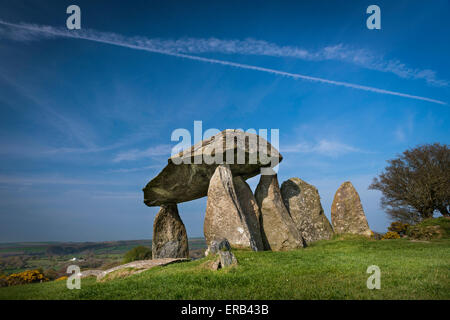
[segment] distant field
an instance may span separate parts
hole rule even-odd
[[[12,287],[0,288],[0,299],[450,299],[450,239],[426,241],[411,241],[406,239],[390,240],[369,240],[356,238],[351,238],[317,242],[304,249],[286,252],[269,252],[234,251],[240,264],[234,269],[214,271],[205,268],[208,258],[151,269],[140,274],[99,284],[93,279],[82,279],[81,290],[68,290],[64,281],[32,284]],[[366,282],[369,275],[366,271],[369,265],[377,265],[381,270],[381,290],[367,290]]]
[[[87,242],[32,242],[4,243],[0,244],[0,273],[9,274],[31,269],[41,269],[45,270],[50,269],[64,273],[67,266],[72,258],[83,259],[79,264],[82,269],[100,268],[109,267],[115,264],[120,264],[125,253],[135,247],[140,245],[151,247],[151,240],[131,240],[127,241]],[[200,248],[202,252],[206,247],[206,244],[203,238],[193,238],[189,240],[189,247],[193,257],[199,256]]]

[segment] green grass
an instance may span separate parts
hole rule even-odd
[[[301,250],[285,252],[266,252],[234,251],[239,263],[238,267],[226,270],[212,271],[205,268],[205,263],[211,258],[159,267],[122,279],[113,280],[103,283],[98,283],[93,279],[82,279],[81,290],[67,290],[65,281],[33,284],[0,289],[0,299],[450,299],[450,239],[425,242],[412,242],[405,239],[376,241],[357,239],[321,241]],[[366,271],[369,265],[378,265],[381,270],[381,290],[367,290],[366,282],[369,275]]]

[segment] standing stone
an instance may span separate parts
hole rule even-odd
[[[301,233],[305,241],[308,243],[319,240],[327,240],[331,238],[333,234],[333,230],[331,225],[324,213],[320,200],[320,196],[317,188],[298,178],[291,178],[281,184],[281,193],[284,203],[290,214],[297,228]]]
[[[250,248],[255,251],[262,250],[263,248],[258,230],[254,230],[254,225],[253,220],[257,218],[251,217],[256,213],[244,210],[240,203],[239,199],[243,200],[246,198],[245,194],[238,197],[234,186],[232,174],[228,165],[219,165],[216,169],[210,181],[208,193],[206,213],[204,223],[204,233],[207,245],[209,246],[212,240],[226,238],[232,246],[240,248]],[[248,209],[249,205],[245,205],[243,208]],[[238,188],[243,188],[240,184]]]
[[[348,181],[342,184],[338,189],[335,194],[331,209],[331,217],[335,233],[340,234],[347,233],[371,236],[372,232],[369,228],[367,220],[363,210],[359,195],[351,183]]]
[[[168,205],[163,205],[155,218],[153,228],[152,253],[152,259],[169,258],[188,258],[189,256],[188,241],[185,227],[179,215],[176,203]]]
[[[233,182],[238,200],[244,213],[250,233],[253,237],[257,247],[259,251],[264,249],[261,233],[261,229],[259,221],[260,217],[260,210],[253,193],[250,187],[242,177],[238,176],[233,178]]]
[[[276,174],[271,175],[262,175],[255,192],[255,197],[260,208],[261,213],[260,220],[262,237],[265,249],[276,251],[280,251],[300,248],[304,247],[304,241],[300,232],[296,227],[285,206],[282,199]]]

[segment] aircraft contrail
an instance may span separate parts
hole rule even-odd
[[[43,34],[49,36],[87,40],[102,43],[155,53],[204,62],[263,72],[284,76],[295,79],[300,79],[340,86],[377,93],[425,101],[443,105],[448,105],[444,101],[388,90],[346,82],[332,80],[284,71],[224,60],[203,57],[159,49],[151,45],[148,45],[148,39],[135,37],[136,38],[127,38],[117,34],[90,30],[71,30],[47,26],[27,24],[20,24],[12,23],[0,20],[0,24],[30,32],[29,36],[36,34]]]

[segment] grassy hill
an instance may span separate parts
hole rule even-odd
[[[226,270],[212,271],[205,267],[208,258],[151,269],[140,274],[99,284],[93,279],[82,279],[81,290],[68,290],[64,281],[32,284],[12,287],[0,288],[0,299],[450,299],[450,239],[426,241],[411,241],[406,239],[390,240],[369,240],[355,237],[326,241],[320,241],[304,249],[286,252],[264,252],[234,251],[239,263],[238,267]],[[367,290],[366,282],[369,275],[366,271],[369,265],[378,265],[381,270],[381,290]]]

